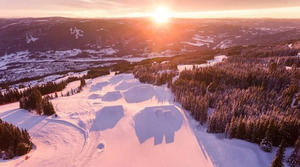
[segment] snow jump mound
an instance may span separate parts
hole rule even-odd
[[[109,92],[105,94],[102,98],[103,101],[114,101],[118,100],[122,98],[122,96],[120,92],[121,91],[112,91],[114,92]]]
[[[127,91],[124,93],[125,99],[127,103],[137,103],[145,101],[151,99],[155,94],[154,88],[150,85],[142,85],[140,86],[136,86],[131,88]]]
[[[104,107],[99,111],[96,113],[96,117],[92,125],[91,130],[92,131],[103,131],[105,130],[114,128],[119,121],[124,115],[124,110],[122,106],[107,106],[109,107]]]
[[[161,106],[147,107],[145,108],[140,112],[134,116],[134,125],[135,131],[139,141],[142,145],[145,141],[152,137],[154,137],[154,145],[157,145],[162,143],[163,142],[163,138],[165,135],[165,139],[166,143],[170,143],[174,142],[174,140],[175,132],[179,130],[180,129],[184,119],[182,115],[178,109],[174,106],[172,105],[168,105],[170,106]]]

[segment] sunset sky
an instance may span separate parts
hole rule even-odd
[[[133,17],[148,16],[153,10],[159,6],[165,6],[171,10],[173,17],[209,18],[220,17],[248,17],[252,18],[261,17],[286,18],[300,18],[300,0],[164,0],[115,0],[0,0],[0,17],[43,17],[52,16],[75,17],[90,17],[94,18],[109,17]]]

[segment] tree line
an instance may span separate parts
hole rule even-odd
[[[168,83],[169,85],[172,81],[173,77],[177,75],[177,73],[175,69],[177,69],[177,66],[174,65],[169,63],[163,63],[151,62],[153,63],[142,65],[138,65],[134,68],[133,73],[136,78],[139,78],[140,82],[145,83],[147,83],[157,85],[162,85]]]
[[[208,132],[213,133],[224,133],[231,138],[237,138],[247,140],[251,142],[260,143],[263,138],[267,137],[271,140],[273,145],[278,146],[283,138],[284,138],[289,146],[293,145],[299,136],[300,123],[299,106],[297,99],[293,102],[299,91],[298,83],[300,82],[299,71],[287,71],[283,68],[276,67],[275,69],[264,65],[265,61],[257,59],[239,58],[232,57],[226,62],[212,67],[189,70],[181,72],[179,78],[172,84],[171,88],[176,98],[182,105],[185,109],[190,110],[192,115],[203,124],[208,120]],[[214,108],[214,112],[208,117],[207,110],[209,107]]]
[[[67,79],[57,83],[55,82],[49,82],[45,84],[39,85],[32,87],[25,88],[25,89],[21,91],[16,88],[14,89],[9,89],[5,91],[1,92],[0,90],[0,105],[14,102],[19,101],[22,97],[26,96],[31,93],[32,89],[36,89],[40,92],[42,96],[56,92],[62,91],[68,84],[69,83],[75,81],[80,80],[81,82],[86,79],[94,78],[105,75],[109,74],[109,69],[103,68],[98,68],[100,69],[94,69],[90,70],[87,74],[82,77],[68,77]],[[80,90],[81,92],[81,88],[84,86],[81,86]]]
[[[30,90],[26,92],[29,94],[25,94],[19,101],[20,107],[29,111],[35,111],[40,115],[45,115],[49,116],[55,114],[56,114],[55,110],[52,103],[50,101],[49,97],[47,96],[43,98],[41,92],[37,89],[35,88]]]
[[[32,144],[30,136],[27,130],[21,129],[13,125],[3,121],[0,118],[0,158],[6,159],[10,159],[14,157],[15,156],[20,156],[25,154],[29,152],[32,148],[33,142]]]
[[[263,56],[254,56],[244,57],[238,56],[230,57],[223,63],[211,67],[203,68],[197,68],[181,72],[178,78],[172,83],[172,79],[175,74],[167,80],[170,87],[175,96],[175,100],[181,103],[184,108],[190,111],[191,115],[202,124],[207,123],[207,131],[211,133],[225,133],[228,138],[237,138],[260,144],[263,140],[270,143],[275,146],[279,146],[282,140],[286,140],[286,146],[292,146],[298,138],[300,133],[300,102],[299,84],[300,82],[300,72],[296,69],[286,70],[285,66],[290,60],[286,57],[283,62],[278,60],[278,57],[265,57],[270,55]],[[143,82],[159,85],[160,75],[159,71],[175,70],[172,66],[163,68],[162,64],[151,64],[135,67],[134,76]],[[207,112],[209,108],[213,109],[212,115]]]

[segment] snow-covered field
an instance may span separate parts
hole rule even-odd
[[[227,59],[227,56],[225,55],[218,55],[220,56],[215,56],[214,59],[206,61],[208,62],[206,63],[201,64],[197,64],[181,65],[177,65],[177,70],[178,68],[179,72],[181,72],[185,70],[191,70],[195,67],[196,68],[200,68],[212,66],[223,61],[223,60]]]
[[[115,75],[111,74],[88,81],[82,92],[68,97],[60,97],[52,101],[59,116],[57,118],[40,116],[28,112],[19,108],[17,103],[0,106],[0,118],[28,130],[36,147],[28,154],[29,159],[25,160],[25,156],[18,157],[12,160],[0,161],[0,166],[10,167],[14,166],[31,167],[39,166],[48,167],[76,166],[131,167],[190,167],[194,166],[213,167],[264,167],[269,166],[275,153],[266,153],[260,150],[258,145],[235,139],[231,140],[225,138],[219,134],[207,134],[205,127],[200,126],[179,104],[174,102],[172,92],[165,86],[155,86],[141,83],[130,74]]]

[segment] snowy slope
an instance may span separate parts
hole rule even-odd
[[[141,83],[130,74],[112,75],[106,76],[87,81],[87,85],[81,93],[66,97],[60,97],[54,100],[53,103],[59,116],[59,118],[38,116],[18,108],[18,103],[0,106],[0,118],[17,126],[28,129],[35,145],[34,149],[28,155],[29,159],[25,160],[24,156],[7,161],[0,161],[0,166],[20,166],[25,167],[46,166],[82,166],[125,167],[152,167],[156,166],[173,167],[188,167],[197,166],[210,167],[214,166],[227,167],[241,166],[248,167],[262,167],[269,166],[274,155],[260,151],[257,145],[239,140],[232,140],[224,139],[221,135],[209,134],[205,132],[205,128],[201,127],[178,104],[174,103],[172,94],[166,86],[155,86]]]

